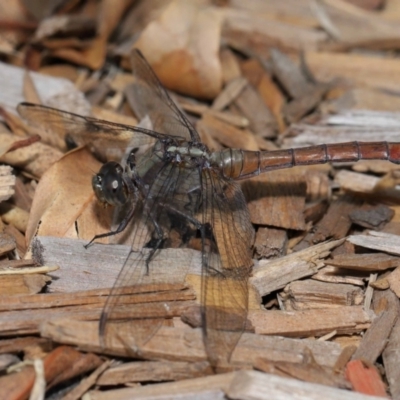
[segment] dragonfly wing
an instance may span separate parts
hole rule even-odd
[[[17,108],[20,115],[30,123],[38,128],[47,130],[64,139],[68,134],[74,141],[78,145],[87,145],[104,159],[120,161],[121,157],[128,145],[139,147],[153,144],[155,140],[163,136],[158,135],[154,132],[143,128],[114,123],[90,117],[75,114],[44,106],[28,103],[20,103]]]
[[[152,121],[154,130],[160,133],[181,137],[187,140],[200,141],[198,134],[188,119],[171,98],[139,50],[133,50],[131,61],[133,74],[136,78],[136,82],[127,89],[126,94],[131,105],[138,117],[143,119],[147,114]]]
[[[195,251],[187,249],[185,255],[176,261],[171,268],[166,268],[166,264],[170,264],[176,254],[181,252],[181,249],[165,249],[171,246],[171,234],[173,230],[178,231],[184,226],[189,229],[187,219],[176,210],[184,210],[188,202],[185,194],[195,181],[197,175],[197,182],[199,174],[197,170],[192,171],[180,168],[176,164],[160,162],[152,167],[143,178],[143,182],[146,187],[146,192],[135,210],[133,232],[133,249],[132,253],[125,263],[110,294],[102,314],[100,326],[100,334],[106,346],[113,346],[118,339],[125,347],[132,349],[134,353],[140,355],[140,350],[153,336],[162,324],[166,317],[176,316],[179,308],[177,285],[183,285],[193,255]],[[153,300],[147,296],[143,304],[131,306],[126,305],[127,296],[123,295],[130,289],[135,292],[145,292],[149,293],[156,288],[169,292],[164,294],[172,300],[168,304],[164,296],[162,301],[157,301],[154,293]],[[145,164],[149,161],[143,160]]]
[[[252,264],[250,249],[253,243],[254,233],[250,220],[246,203],[240,188],[236,183],[226,179],[210,170],[204,170],[202,175],[203,197],[203,207],[202,214],[203,224],[210,229],[205,229],[205,240],[203,246],[204,256],[202,270],[202,317],[206,350],[212,364],[217,365],[229,362],[230,357],[246,326],[248,307],[248,280]],[[214,242],[214,246],[208,244]]]

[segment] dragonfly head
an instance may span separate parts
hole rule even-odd
[[[102,166],[98,174],[94,175],[92,179],[92,186],[96,196],[100,202],[101,202],[105,205],[110,205],[117,206],[125,204],[128,199],[128,189],[123,178],[123,169],[120,164],[113,162],[108,162]]]

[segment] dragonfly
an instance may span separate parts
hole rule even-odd
[[[93,191],[102,204],[125,208],[125,215],[116,229],[95,236],[92,241],[131,229],[132,256],[125,262],[108,298],[99,322],[100,336],[106,340],[112,325],[121,322],[130,323],[131,346],[137,350],[153,337],[163,323],[155,316],[132,315],[121,317],[121,310],[124,306],[121,295],[125,287],[137,287],[154,275],[152,264],[163,249],[169,246],[172,232],[179,231],[181,235],[181,247],[189,247],[192,239],[196,239],[201,252],[201,287],[200,296],[202,336],[208,360],[213,367],[231,362],[231,356],[245,329],[248,313],[248,282],[253,262],[251,250],[255,233],[239,182],[271,170],[331,162],[352,162],[363,159],[377,159],[400,163],[400,143],[378,142],[354,142],[316,145],[302,148],[267,151],[249,151],[229,148],[213,152],[209,150],[188,118],[171,98],[139,50],[133,50],[131,58],[132,70],[136,80],[134,96],[135,112],[140,117],[148,116],[152,122],[152,129],[113,123],[30,103],[21,103],[18,107],[19,114],[30,122],[77,137],[85,137],[87,142],[100,138],[117,143],[121,137],[130,136],[137,145],[127,151],[122,163],[111,161],[104,164],[92,180]],[[139,144],[150,143],[143,152],[138,151]]]

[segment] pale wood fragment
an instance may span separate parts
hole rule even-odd
[[[283,288],[290,282],[312,275],[325,265],[323,259],[329,256],[330,250],[343,243],[345,239],[341,239],[336,241],[326,242],[307,248],[303,250],[286,256],[279,259],[270,261],[262,260],[254,267],[252,276],[250,280],[251,285],[255,287],[260,296],[264,296],[276,290]]]
[[[265,227],[259,227],[257,231],[255,240],[254,247],[257,257],[262,258],[273,258],[285,255],[287,250],[288,240],[287,231],[282,229],[277,229]]]
[[[240,92],[233,102],[240,110],[243,115],[248,119],[250,123],[249,127],[256,135],[268,138],[274,138],[277,133],[277,122],[271,111],[263,101],[259,92],[248,83]]]
[[[395,142],[399,140],[400,130],[399,126],[391,126],[387,127],[381,126],[365,126],[363,121],[361,126],[349,124],[349,126],[325,125],[324,123],[312,125],[304,124],[300,123],[291,125],[287,132],[288,136],[283,141],[284,148],[293,147],[299,147],[319,144],[324,143],[338,143],[352,141],[376,141],[377,137],[381,140]]]
[[[236,373],[227,393],[229,398],[249,400],[264,400],[267,394],[268,398],[281,400],[286,399],[291,400],[300,399],[319,400],[322,398],[326,400],[336,400],[340,398],[351,400],[365,400],[365,395],[361,393],[352,392],[314,383],[302,382],[297,380],[280,377],[274,375],[264,374],[257,371],[241,371]],[[371,396],[368,400],[376,400],[381,399],[381,397]]]
[[[16,243],[14,238],[10,235],[4,232],[0,232],[0,254],[1,256],[8,253],[9,252],[13,251],[16,247]]]
[[[235,373],[227,373],[192,379],[182,380],[177,382],[173,382],[130,388],[111,390],[102,392],[98,391],[89,392],[90,400],[111,400],[145,399],[155,398],[160,399],[184,399],[193,400],[198,399],[202,400],[210,399],[221,400],[225,399],[225,392],[232,381],[235,377]]]
[[[15,226],[20,232],[25,232],[27,227],[29,217],[29,213],[21,208],[11,203],[7,202],[2,202],[0,205],[0,214],[3,221],[8,224]]]
[[[336,308],[327,308],[297,311],[279,311],[275,310],[267,311],[254,311],[250,312],[248,317],[251,322],[257,334],[268,335],[281,335],[289,337],[298,337],[321,336],[330,332],[336,330],[338,334],[350,334],[360,332],[368,327],[371,321],[368,315],[361,306],[344,306]]]
[[[302,381],[327,385],[328,386],[350,389],[351,388],[349,384],[342,375],[335,373],[332,368],[323,367],[316,363],[311,351],[305,350],[304,359],[302,363],[272,362],[263,358],[258,359],[256,363],[255,368],[264,372],[288,378],[294,378]]]
[[[288,170],[278,170],[263,174],[248,180],[243,181],[242,186],[249,208],[251,220],[254,224],[271,226],[297,230],[304,230],[306,226],[303,213],[305,205],[306,189],[306,178],[302,171]]]
[[[232,50],[228,47],[223,47],[220,52],[220,58],[222,70],[222,78],[225,84],[241,76],[241,72],[238,60]]]
[[[296,281],[289,284],[284,291],[287,297],[285,304],[287,310],[302,310],[320,308],[331,308],[356,305],[361,305],[363,301],[363,293],[361,288],[351,285],[331,283],[327,283],[313,280],[304,280],[302,281]]]
[[[256,12],[250,12],[246,10],[225,9],[225,22],[222,33],[223,38],[234,48],[238,48],[246,52],[254,52],[260,56],[267,58],[269,49],[266,43],[270,43],[284,50],[298,51],[307,49],[312,50],[316,49],[319,45],[327,39],[327,34],[324,32],[297,26],[284,22],[271,19],[266,24],[266,19],[261,16]]]
[[[51,279],[50,277],[40,274],[32,274],[28,275],[14,275],[0,276],[0,296],[18,295],[27,294],[32,294],[39,293],[43,288]]]
[[[232,355],[231,362],[234,366],[249,367],[254,364],[255,360],[260,357],[264,357],[274,361],[302,362],[305,346],[311,350],[317,362],[321,365],[333,367],[341,351],[340,345],[330,342],[323,342],[306,339],[302,340],[271,336],[264,336],[248,333],[244,333]],[[79,321],[66,318],[44,322],[41,327],[41,335],[60,343],[66,343],[78,346],[85,351],[91,351],[130,357],[135,356],[134,350],[126,347],[129,343],[129,332],[124,325],[120,325],[119,332],[124,338],[124,343],[117,337],[104,348],[100,347],[98,328],[98,323],[93,321]],[[207,360],[202,337],[202,333],[200,329],[175,328],[162,326],[156,333],[140,350],[140,358],[155,360],[185,361],[196,362]]]
[[[151,361],[143,362],[137,361],[118,365],[109,369],[101,375],[95,384],[102,386],[108,386],[145,381],[149,382],[172,381],[176,381],[184,379],[189,379],[212,374],[209,363],[205,361],[191,363],[187,362],[157,361]]]
[[[398,235],[390,234],[382,232],[373,231],[369,231],[367,235],[352,235],[347,238],[347,240],[355,245],[384,252],[395,255],[400,255],[400,236]]]
[[[383,351],[382,356],[385,369],[386,376],[388,381],[391,395],[394,399],[399,398],[400,394],[400,371],[399,367],[400,363],[400,319],[397,319],[388,339],[388,343]]]
[[[374,298],[374,303],[377,303],[383,300],[386,302],[385,310],[380,313],[372,322],[362,339],[358,348],[351,358],[354,360],[359,359],[372,364],[376,362],[377,359],[386,346],[393,327],[397,320],[400,312],[400,305],[399,300],[391,290],[386,290],[384,291],[375,291]]]
[[[204,113],[202,119],[197,123],[197,127],[201,132],[205,132],[213,138],[227,147],[255,151],[259,149],[257,142],[253,133],[247,130],[241,130],[229,124],[223,122],[209,113]]]
[[[40,178],[50,166],[62,157],[63,153],[60,151],[44,143],[36,142],[29,146],[19,148],[18,151],[10,152],[2,156],[0,159],[1,163],[6,163],[15,167],[21,169],[37,178]],[[3,143],[7,143],[10,145],[15,142],[15,136],[8,133],[0,132],[0,141]]]
[[[134,398],[144,400],[157,398],[161,400],[173,398],[178,399],[223,399],[227,397],[231,399],[262,400],[266,398],[266,393],[270,399],[284,399],[293,400],[301,398],[306,398],[312,400],[319,400],[323,398],[329,400],[335,400],[339,398],[344,398],[350,400],[364,400],[366,395],[313,383],[303,382],[293,379],[281,377],[256,371],[238,371],[234,373],[228,373],[176,382],[125,389],[114,390],[106,392],[90,392],[90,400],[126,400]],[[370,400],[378,400],[382,397],[370,396]]]
[[[396,91],[400,90],[400,61],[396,59],[385,58],[384,63],[381,58],[367,55],[351,53],[305,52],[306,60],[307,64],[317,79],[323,81],[328,81],[334,78],[341,77],[351,82],[354,86],[361,87],[369,87],[383,89],[390,91]],[[375,137],[380,137],[379,133],[375,133]]]
[[[395,256],[390,255],[383,253],[371,253],[367,254],[342,254],[336,255],[331,259],[327,262],[327,264],[338,267],[355,270],[366,271],[382,271],[399,266],[400,264],[400,258]]]
[[[113,284],[131,250],[130,246],[120,245],[105,245],[94,243],[85,250],[84,246],[88,241],[49,237],[37,237],[35,247],[37,251],[37,257],[41,257],[42,262],[49,265],[61,265],[60,269],[50,275],[55,278],[49,289],[54,292],[69,292],[102,288],[110,288]],[[151,264],[153,278],[159,282],[182,283],[187,273],[201,276],[201,261],[200,252],[189,249],[166,249],[160,251],[159,255]],[[131,257],[135,257],[137,253],[132,253]]]
[[[80,320],[98,320],[103,309],[110,289],[97,290],[64,294],[45,294],[10,296],[2,296],[0,304],[0,335],[37,333],[40,324],[47,320],[70,316]],[[192,300],[194,296],[191,290],[179,290],[183,288],[167,284],[163,287],[151,285],[133,288],[128,289],[121,293],[121,302],[125,304],[120,317],[127,318],[133,315],[138,318],[150,315],[154,318],[170,318],[181,315],[184,309],[195,305]]]
[[[234,114],[230,112],[226,111],[218,111],[211,108],[205,105],[201,104],[197,104],[179,99],[179,103],[183,110],[196,115],[210,115],[216,118],[221,121],[229,124],[236,127],[241,128],[246,128],[250,125],[248,119],[243,116]],[[196,124],[196,129],[198,129],[197,126]]]
[[[233,79],[228,82],[225,87],[214,100],[212,104],[212,109],[219,111],[221,111],[231,103],[240,93],[244,89],[247,84],[247,80],[240,76]]]
[[[329,238],[339,239],[344,237],[347,233],[352,223],[349,217],[350,212],[356,209],[360,206],[361,202],[362,201],[350,196],[344,196],[333,202],[330,205],[327,212],[322,219],[322,220],[317,223],[313,231],[305,241],[316,243],[320,242]]]
[[[7,200],[14,194],[15,179],[16,181],[15,175],[12,174],[12,168],[9,166],[5,165],[1,165],[0,168],[0,202]]]
[[[398,266],[396,269],[387,276],[386,275],[386,279],[388,282],[391,290],[400,298],[400,269]]]
[[[96,384],[98,377],[102,375],[104,371],[108,369],[113,361],[109,360],[104,362],[94,371],[90,375],[90,376],[82,380],[79,385],[75,387],[64,396],[61,400],[79,400],[92,386]]]
[[[379,178],[371,175],[350,171],[344,170],[340,170],[335,177],[335,182],[339,184],[342,189],[362,193],[373,193],[374,189],[379,182]]]
[[[72,82],[66,79],[53,77],[31,71],[30,76],[41,99],[44,104],[58,108],[62,108],[71,112],[76,112],[79,114],[85,114],[89,109],[88,103],[85,99],[83,93],[76,89]],[[4,105],[10,110],[14,110],[19,103],[24,101],[23,92],[23,77],[25,73],[25,69],[0,62],[0,82],[2,89],[0,96],[0,103]]]
[[[331,261],[330,259],[326,261],[327,265],[319,270],[312,278],[324,282],[331,282],[337,284],[347,284],[359,286],[364,287],[365,281],[369,276],[365,273],[357,271],[353,272],[350,270],[343,270],[342,268],[336,267],[329,265]]]

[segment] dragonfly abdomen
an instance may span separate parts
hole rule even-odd
[[[211,161],[217,164],[219,168],[224,175],[233,179],[243,179],[258,175],[263,172],[277,169],[316,164],[322,164],[328,162],[350,162],[369,159],[388,160],[394,163],[400,163],[400,143],[382,142],[354,142],[335,144],[325,144],[306,147],[302,148],[271,151],[250,151],[227,149],[220,152],[213,153],[211,157]]]

